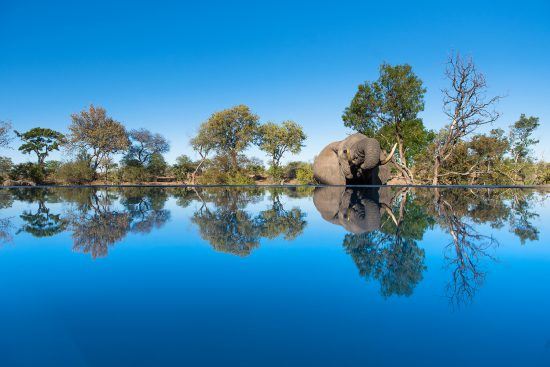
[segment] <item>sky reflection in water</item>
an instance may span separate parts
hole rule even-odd
[[[550,365],[550,250],[548,246],[548,193],[543,191],[503,189],[382,189],[306,188],[286,189],[194,189],[190,188],[60,189],[0,189],[0,316],[1,320],[0,365],[229,365],[452,365]]]

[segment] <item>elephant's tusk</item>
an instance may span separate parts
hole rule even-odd
[[[395,143],[390,152],[382,161],[381,159],[380,165],[384,165],[388,163],[392,158],[395,152],[397,145],[397,143]]]

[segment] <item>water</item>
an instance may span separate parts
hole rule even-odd
[[[505,189],[407,189],[393,188],[352,190],[340,188],[256,189],[163,189],[159,188],[93,189],[29,189],[0,189],[0,366],[167,366],[359,366],[550,365],[550,264],[548,192]]]

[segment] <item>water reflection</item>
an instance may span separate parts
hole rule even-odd
[[[422,279],[425,268],[424,262],[425,254],[423,249],[419,248],[417,241],[421,241],[425,230],[433,225],[433,221],[421,206],[416,203],[411,196],[409,190],[378,189],[358,190],[334,187],[317,188],[314,194],[314,204],[325,220],[343,227],[349,232],[344,238],[343,245],[346,251],[353,259],[361,276],[368,280],[373,279],[380,283],[382,296],[387,297],[394,295],[411,295],[415,287]]]
[[[306,213],[294,199],[312,200],[318,213],[308,213],[315,220],[317,215],[334,226],[325,230],[343,229],[342,248],[353,260],[361,278],[378,283],[383,297],[412,295],[427,270],[425,249],[422,243],[427,231],[437,231],[448,276],[448,283],[444,292],[455,306],[468,303],[483,284],[489,264],[497,259],[498,241],[488,233],[485,228],[508,229],[523,244],[539,240],[539,231],[534,222],[539,216],[535,209],[547,194],[524,190],[492,190],[385,188],[357,189],[341,187],[303,187],[291,189],[272,188],[268,189],[136,188],[119,189],[45,189],[33,188],[0,190],[0,243],[13,241],[14,236],[25,234],[38,238],[52,237],[64,232],[70,232],[73,251],[87,254],[94,259],[107,256],[111,248],[131,234],[146,235],[163,228],[171,219],[173,210],[191,208],[190,222],[201,238],[209,243],[215,251],[247,257],[266,240],[295,241],[304,233],[308,225]],[[171,198],[174,205],[168,210],[167,204]]]
[[[216,251],[225,252],[241,256],[246,256],[259,246],[261,238],[273,239],[279,236],[283,236],[285,240],[293,240],[301,234],[306,226],[305,215],[299,208],[295,207],[286,210],[280,200],[281,192],[275,189],[270,191],[271,206],[266,210],[261,211],[256,215],[246,210],[247,205],[258,201],[263,195],[263,191],[237,190],[224,190],[212,196],[210,192],[195,192],[201,201],[202,205],[193,215],[192,222],[198,226],[200,235],[203,239],[207,240]]]

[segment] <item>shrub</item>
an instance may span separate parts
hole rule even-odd
[[[60,165],[55,174],[55,178],[60,181],[64,183],[73,184],[78,184],[87,183],[93,181],[94,177],[94,171],[86,160],[76,160],[64,163]]]
[[[145,168],[139,165],[129,165],[121,168],[121,177],[122,181],[126,182],[139,183],[150,180],[150,175]]]
[[[301,184],[315,184],[315,181],[313,173],[313,168],[311,164],[309,163],[304,163],[297,169],[296,173],[296,177],[297,181]]]
[[[45,176],[44,169],[39,165],[35,163],[28,162],[15,165],[11,170],[9,174],[9,177],[14,180],[29,180],[35,183],[39,184],[44,182]]]

